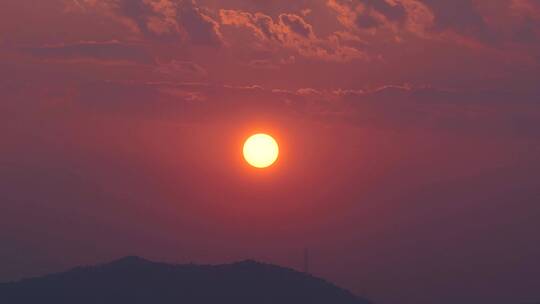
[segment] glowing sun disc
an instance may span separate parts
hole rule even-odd
[[[265,168],[269,167],[275,163],[278,158],[279,154],[279,147],[277,142],[274,138],[269,135],[260,133],[253,135],[246,140],[244,144],[243,150],[243,154],[245,159],[247,163],[254,167],[259,168]]]

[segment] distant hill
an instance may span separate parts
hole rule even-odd
[[[360,298],[321,279],[286,268],[250,261],[224,265],[175,265],[153,262],[137,257],[127,257],[110,263],[91,267],[79,267],[67,272],[49,275],[17,282],[0,284],[0,303],[21,304],[150,304],[322,304],[366,304],[370,302]]]

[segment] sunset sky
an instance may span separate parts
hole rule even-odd
[[[540,246],[540,1],[531,0],[0,0],[0,281],[8,281],[132,255],[168,262],[223,263],[251,258],[302,270],[303,249],[309,248],[313,273],[381,304],[520,303],[539,300]],[[242,141],[258,132],[270,133],[280,144],[280,158],[275,165],[262,171],[249,167],[242,157]]]

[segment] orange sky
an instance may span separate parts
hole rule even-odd
[[[314,273],[380,303],[516,303],[540,300],[534,273],[538,273],[540,197],[540,98],[540,5],[535,0],[263,0],[42,0],[3,0],[0,6],[0,140],[0,280],[10,280],[134,254],[174,262],[220,263],[249,257],[301,269],[303,247],[310,247]],[[250,169],[242,159],[242,141],[256,131],[273,134],[282,148],[279,163],[263,173]]]

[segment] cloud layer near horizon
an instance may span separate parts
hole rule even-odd
[[[10,82],[18,81],[7,77],[9,71],[22,70],[33,85],[38,85],[44,68],[54,69],[56,76],[46,78],[47,83],[67,81],[69,90],[101,82],[116,83],[142,83],[195,82],[207,85],[186,93],[189,98],[203,98],[212,103],[206,90],[209,86],[261,87],[270,92],[297,92],[306,88],[313,94],[308,99],[322,113],[308,113],[320,117],[332,111],[354,121],[356,111],[368,116],[372,114],[354,110],[350,103],[371,105],[370,109],[376,108],[381,121],[392,121],[391,112],[405,104],[409,108],[421,107],[426,117],[441,117],[439,112],[424,111],[444,103],[456,113],[461,109],[463,118],[471,119],[468,109],[504,116],[507,110],[518,114],[537,100],[540,7],[535,2],[526,0],[476,1],[461,0],[451,4],[444,1],[428,0],[338,0],[287,2],[230,1],[219,5],[215,1],[159,0],[95,0],[53,1],[38,8],[53,21],[41,27],[22,21],[38,12],[28,8],[29,2],[9,0],[3,21],[2,61],[6,67],[4,73]],[[430,88],[434,92],[447,92],[423,97],[427,106],[397,94],[392,102],[379,102],[367,93],[391,88]],[[75,68],[82,71],[74,80],[70,74]],[[292,108],[303,107],[296,104],[292,97],[289,101]],[[365,92],[361,94],[336,94],[336,92]],[[372,94],[386,98],[388,94]],[[4,91],[14,95],[15,90]],[[399,121],[415,121],[407,118]]]

